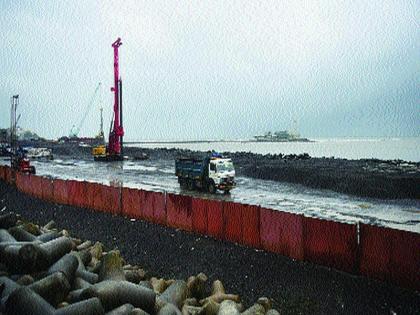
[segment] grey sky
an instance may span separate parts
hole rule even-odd
[[[68,134],[72,126],[80,121],[98,82],[102,82],[106,132],[109,126],[112,104],[113,52],[110,43],[121,36],[120,58],[123,87],[125,129],[127,139],[248,138],[268,130],[290,129],[296,119],[300,133],[308,137],[363,136],[420,136],[420,28],[420,1],[410,1],[161,1],[4,1],[0,1],[2,46],[0,53],[0,126],[9,126],[10,95],[20,94],[21,126],[33,130],[43,136],[56,138]],[[79,135],[95,135],[99,128],[99,106],[96,102]]]

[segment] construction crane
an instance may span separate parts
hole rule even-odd
[[[114,86],[110,89],[114,94],[114,99],[113,116],[110,128],[108,146],[101,145],[93,148],[92,153],[95,161],[115,161],[122,160],[123,156],[123,140],[124,132],[122,120],[122,81],[119,75],[119,55],[118,50],[122,43],[119,37],[112,45],[114,52]]]
[[[11,98],[11,119],[10,132],[11,164],[11,168],[17,171],[27,173],[35,174],[35,167],[30,165],[30,160],[26,157],[25,152],[18,144],[17,133],[17,124],[21,116],[16,117],[16,113],[19,102],[19,95],[13,95]]]
[[[77,138],[81,129],[82,128],[86,118],[88,115],[91,109],[93,104],[96,99],[96,97],[101,88],[101,82],[99,82],[93,94],[83,115],[81,120],[77,126],[73,125],[70,131],[69,137],[72,138]]]

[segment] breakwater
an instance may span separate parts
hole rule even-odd
[[[7,167],[1,167],[0,176],[10,183],[15,183],[18,189],[33,196],[59,203],[94,209],[100,211],[137,218],[164,225],[211,236],[216,238],[239,243],[255,248],[260,248],[300,260],[308,261],[353,273],[388,281],[398,285],[419,290],[417,278],[420,255],[417,246],[420,242],[420,234],[363,224],[348,224],[311,218],[256,206],[213,200],[209,200],[187,196],[103,185],[95,183],[60,180],[14,173]]]

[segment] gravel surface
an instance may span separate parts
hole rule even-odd
[[[135,221],[125,218],[74,207],[58,205],[27,196],[0,180],[0,210],[15,211],[27,219],[44,225],[53,218],[58,226],[69,230],[71,234],[84,239],[103,242],[108,249],[118,248],[129,263],[141,265],[152,274],[164,277],[186,278],[191,275],[203,272],[208,275],[210,281],[217,279],[222,280],[228,292],[239,294],[247,306],[261,296],[273,297],[275,307],[285,314],[419,314],[420,306],[420,293],[400,288],[374,280],[347,274],[309,263],[295,261],[278,255],[212,239],[195,234],[172,229],[142,221]]]

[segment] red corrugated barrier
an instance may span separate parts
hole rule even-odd
[[[198,233],[205,234],[207,233],[207,210],[206,203],[207,205],[207,200],[196,198],[192,198],[192,223],[193,231]]]
[[[69,179],[67,189],[68,187],[68,203],[71,205],[78,207],[85,207],[86,203],[85,198],[86,188],[85,190],[86,183],[80,181],[70,180]]]
[[[5,167],[4,166],[0,166],[0,179],[3,180],[5,179],[5,170],[4,172]]]
[[[223,202],[224,236],[226,240],[239,243],[242,242],[242,227],[243,223],[242,219],[243,205],[241,204],[230,202]]]
[[[140,208],[141,218],[151,222],[162,224],[166,224],[166,213],[165,198],[165,194],[161,192],[156,192],[150,191],[140,190]]]
[[[253,205],[243,205],[242,216],[242,220],[243,224],[242,229],[242,241],[245,245],[250,246],[256,248],[261,248],[260,235],[260,207]]]
[[[26,175],[21,177],[22,179],[22,191],[26,194],[30,195],[31,191],[31,176],[33,175],[27,174]]]
[[[154,222],[157,223],[161,224],[165,224],[167,223],[166,204],[166,194],[161,192],[154,192],[153,197],[153,206]]]
[[[355,272],[357,269],[357,229],[356,225],[347,224],[313,218],[303,217],[304,227],[304,248],[305,260],[322,265],[331,267],[349,272]]]
[[[99,192],[95,194],[94,203],[94,209],[105,212],[108,212],[114,214],[121,214],[120,187],[109,186],[98,184],[96,189]]]
[[[18,172],[17,174],[16,172],[16,185],[17,189],[21,191],[21,192],[28,193],[28,179],[29,175],[27,174],[22,173]]]
[[[99,184],[92,182],[85,182],[84,188],[85,188],[83,204],[83,208],[84,207],[91,209],[94,209],[95,205],[95,198],[98,193],[98,186]]]
[[[29,195],[33,196],[33,177],[35,177],[35,175],[28,175],[28,177],[26,181],[26,193]]]
[[[144,219],[150,222],[154,222],[154,192],[150,191],[140,190],[140,191],[141,213],[143,218]]]
[[[42,177],[33,175],[31,177],[31,195],[37,198],[42,198],[42,183],[43,185]]]
[[[140,191],[137,189],[126,188],[122,188],[122,214],[127,217],[141,219],[142,217],[141,211],[140,196]]]
[[[260,208],[260,232],[261,244],[264,249],[299,260],[303,260],[304,256],[303,245],[303,229],[302,216],[264,208]]]
[[[89,183],[90,187],[90,196],[91,208],[98,211],[104,211],[103,208],[102,191],[101,184],[97,183]]]
[[[222,202],[215,200],[203,200],[203,204],[207,210],[207,221],[208,225],[207,227],[209,235],[219,239],[224,239],[223,232],[223,206]]]
[[[59,179],[55,179],[53,184],[54,188],[54,201],[57,203],[65,205],[68,204],[68,188],[67,190],[68,183],[67,181]]]
[[[54,199],[54,193],[53,180],[49,179],[50,178],[41,177],[41,183],[42,195],[42,199],[48,201],[52,202]]]
[[[304,217],[299,215],[249,205],[194,198],[187,196],[109,186],[71,180],[67,181],[58,179],[52,180],[38,176],[15,173],[16,185],[19,190],[45,200],[82,207],[87,207],[115,214],[123,214],[130,217],[145,219],[149,221],[208,235],[221,239],[242,243],[256,248],[261,247],[269,251],[300,260],[305,260],[350,272],[360,271],[363,275],[393,282],[398,285],[420,290],[420,234],[361,224],[360,229],[360,247],[358,247],[356,226],[336,222]],[[0,167],[0,177],[10,182],[12,177],[12,170],[8,167]]]
[[[183,230],[192,231],[192,199],[190,196],[171,194],[167,194],[167,224],[170,226],[183,229]]]
[[[387,228],[360,224],[360,272],[367,276],[379,279],[393,282],[401,286],[409,287],[420,291],[420,234],[404,231],[395,230]]]
[[[16,175],[16,179],[15,183],[18,190],[24,192],[24,174],[19,172],[17,172]]]

